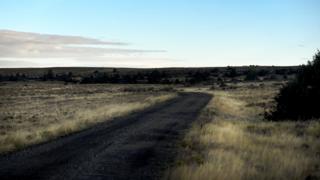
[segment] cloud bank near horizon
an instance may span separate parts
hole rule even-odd
[[[121,64],[126,65],[126,63],[135,64],[129,61],[139,61],[140,57],[145,62],[146,54],[159,53],[167,52],[162,50],[152,50],[134,49],[128,48],[129,44],[124,42],[106,41],[98,39],[78,36],[72,36],[22,32],[10,30],[0,30],[0,67],[25,67],[29,65],[30,67],[61,66],[100,66],[116,64]],[[155,57],[158,63],[159,58]],[[116,62],[120,60],[121,62]]]

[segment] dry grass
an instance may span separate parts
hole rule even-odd
[[[38,143],[74,132],[91,126],[97,123],[140,110],[155,104],[175,97],[177,94],[167,87],[161,86],[133,85],[135,86],[123,85],[65,85],[58,83],[11,83],[0,86],[1,101],[0,108],[0,152],[5,152],[15,150],[26,146],[32,144]]]
[[[170,169],[165,177],[167,179],[190,179],[195,180],[212,179],[292,179],[319,178],[320,164],[320,123],[315,121],[301,122],[271,122],[263,121],[262,113],[272,105],[272,98],[277,93],[279,86],[270,85],[266,86],[240,84],[237,88],[223,91],[217,90],[213,92],[214,98],[203,112],[199,120],[186,136],[181,146],[181,152],[178,158],[176,167]]]

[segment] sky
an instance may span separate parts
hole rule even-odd
[[[138,68],[161,67],[200,67],[256,65],[298,65],[307,63],[320,47],[320,0],[315,0],[0,0],[0,68],[13,67],[53,67],[66,66],[133,67]]]

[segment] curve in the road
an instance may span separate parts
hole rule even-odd
[[[176,154],[176,143],[182,136],[184,132],[197,117],[201,109],[208,103],[211,98],[209,94],[195,93],[181,93],[177,98],[139,113],[134,114],[127,117],[100,124],[92,128],[53,141],[28,148],[19,152],[13,153],[0,157],[0,180],[13,179],[85,179],[157,179],[161,177],[162,173],[168,164],[172,162]]]

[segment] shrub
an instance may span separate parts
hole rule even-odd
[[[275,120],[284,119],[290,119],[294,120],[301,119],[320,118],[320,108],[319,110],[320,102],[320,51],[318,51],[314,57],[312,62],[309,61],[307,65],[301,66],[296,78],[281,89],[279,94],[276,96],[275,100],[277,104],[275,108],[267,117]]]
[[[258,74],[254,66],[250,66],[250,67],[246,73],[245,80],[248,81],[254,81],[258,79]]]
[[[226,77],[234,78],[235,77],[238,75],[236,68],[228,66],[226,71],[225,74]]]

